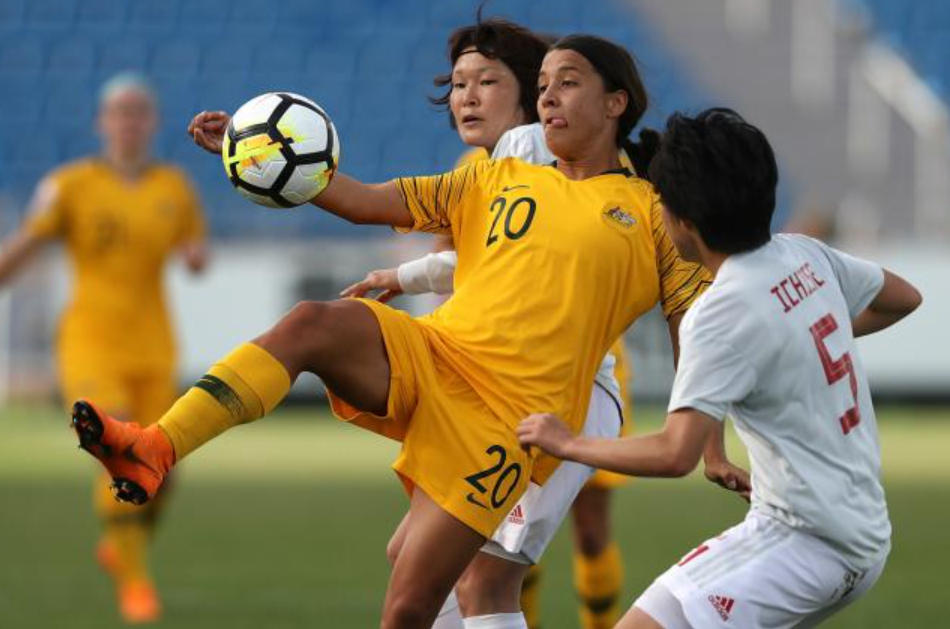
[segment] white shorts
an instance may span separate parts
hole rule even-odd
[[[538,562],[545,549],[557,531],[578,494],[595,470],[588,466],[573,462],[563,462],[542,487],[532,482],[523,496],[480,551],[518,563],[533,564]],[[619,436],[622,423],[622,408],[618,400],[599,384],[595,384],[582,434],[588,436],[611,438]]]
[[[852,568],[832,546],[817,537],[794,529],[772,518],[751,512],[744,521],[718,537],[704,542],[658,578],[634,604],[667,629],[726,627],[733,629],[775,629],[812,627],[864,595],[875,583],[883,570],[886,556],[868,570],[859,571]]]

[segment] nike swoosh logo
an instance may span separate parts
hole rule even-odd
[[[486,510],[489,510],[488,507],[477,499],[471,491],[467,496],[467,501]]]
[[[122,451],[122,457],[131,462],[143,466],[156,475],[160,475],[158,471],[136,455],[133,450],[134,444],[131,444]]]
[[[506,186],[502,188],[502,192],[508,192],[513,190],[525,188],[529,188],[531,186],[522,184],[523,185]]]

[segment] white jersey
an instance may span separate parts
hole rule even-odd
[[[454,273],[457,262],[457,255],[453,252],[440,252],[426,255],[422,258],[400,265],[397,272],[399,284],[406,294],[419,294],[429,292],[444,294],[452,292]],[[547,147],[541,123],[534,123],[513,128],[502,135],[491,155],[492,159],[514,157],[533,164],[549,164],[556,159]],[[606,389],[616,400],[621,401],[620,385],[615,376],[616,358],[608,351],[595,376],[595,382]]]
[[[752,473],[752,509],[825,540],[838,549],[857,570],[867,569],[888,553],[891,528],[879,475],[880,457],[875,417],[867,382],[852,333],[851,320],[869,304],[884,284],[881,267],[835,250],[815,240],[797,235],[775,235],[769,243],[754,251],[728,257],[710,287],[685,315],[680,331],[681,356],[668,410],[690,407],[721,420],[729,414],[750,454]]]

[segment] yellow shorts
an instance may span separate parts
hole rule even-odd
[[[58,356],[60,384],[64,403],[69,409],[78,398],[87,398],[109,413],[123,419],[133,420],[142,425],[148,425],[156,421],[169,409],[175,398],[176,389],[171,366],[157,366],[153,368],[133,368],[102,358],[95,348],[70,347],[61,349]]]
[[[409,492],[418,487],[444,510],[485,537],[489,537],[525,492],[531,475],[534,457],[520,447],[514,431],[492,412],[467,382],[447,365],[433,348],[434,332],[409,315],[374,301],[360,300],[372,310],[379,322],[389,359],[391,375],[387,415],[381,417],[355,409],[328,390],[331,409],[338,418],[402,442],[402,449],[393,467]]]

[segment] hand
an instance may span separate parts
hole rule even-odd
[[[704,474],[708,480],[717,484],[724,488],[737,493],[747,502],[750,502],[752,489],[750,476],[745,470],[734,465],[725,459],[713,462],[706,461]]]
[[[213,154],[220,155],[222,151],[224,133],[231,118],[229,114],[223,111],[208,112],[202,111],[193,118],[187,129],[193,140],[198,146]]]
[[[552,414],[547,413],[543,414],[534,414],[523,420],[515,430],[522,446],[537,446],[547,453],[558,458],[564,458],[567,448],[575,437],[569,427]]]
[[[398,272],[396,268],[370,271],[364,279],[346,288],[340,293],[340,297],[364,297],[369,291],[378,290],[383,291],[376,297],[377,301],[384,303],[403,293],[398,280]]]

